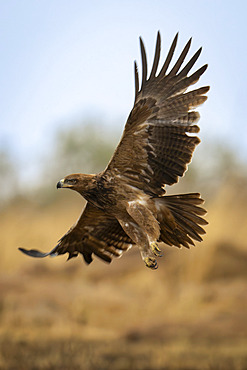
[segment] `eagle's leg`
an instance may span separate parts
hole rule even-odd
[[[137,200],[137,201],[128,202],[127,212],[131,217],[139,226],[148,237],[153,252],[159,251],[157,241],[160,235],[160,229],[159,222],[155,219],[154,213],[156,213],[156,209],[153,206],[153,204],[149,204],[149,206],[152,210],[152,211],[148,208],[146,202],[142,202]]]
[[[143,261],[144,261],[147,267],[154,269],[158,267],[155,256],[161,256],[161,252],[158,246],[157,241],[159,237],[160,233],[159,223],[158,222],[152,213],[148,208],[138,201],[133,201],[128,203],[127,211],[128,213],[124,222],[119,220],[122,227],[126,233],[134,242],[139,247]]]
[[[128,203],[127,211],[129,214],[136,222],[141,228],[144,233],[146,234],[149,242],[148,248],[142,248],[141,252],[143,260],[144,260],[147,266],[153,268],[157,268],[157,263],[153,255],[156,256],[161,257],[162,255],[161,251],[158,246],[157,240],[159,239],[160,233],[160,229],[159,224],[154,215],[156,214],[156,207],[151,202],[147,203],[147,201],[142,201],[136,200],[138,201],[132,201]],[[151,255],[149,254],[151,249]]]
[[[148,237],[142,230],[139,225],[134,222],[135,221],[130,218],[132,217],[126,217],[128,218],[123,221],[124,220],[119,220],[119,222],[122,227],[126,233],[133,241],[139,248],[141,255],[141,256],[147,267],[152,268],[150,269],[155,269],[158,267],[156,259],[155,259],[152,247]]]

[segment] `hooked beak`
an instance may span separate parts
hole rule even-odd
[[[57,184],[57,186],[56,184],[57,189],[62,188],[64,185],[64,179],[61,179]]]

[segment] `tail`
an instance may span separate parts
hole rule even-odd
[[[190,248],[190,245],[194,245],[193,239],[197,241],[203,241],[200,235],[205,234],[205,230],[200,225],[208,225],[207,221],[201,217],[206,214],[206,210],[198,206],[202,204],[204,200],[200,198],[200,193],[190,193],[188,194],[166,196],[156,199],[156,204],[158,211],[158,220],[160,223],[160,228],[161,232],[159,241],[167,244],[173,246]]]

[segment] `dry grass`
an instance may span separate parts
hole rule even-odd
[[[53,247],[57,240],[71,225],[80,213],[82,205],[76,195],[66,193],[65,201],[43,207],[21,201],[5,209],[0,215],[1,233],[0,288],[0,369],[7,369],[230,369],[247,369],[247,250],[246,246],[247,204],[247,194],[230,186],[222,191],[212,204],[207,205],[209,225],[204,243],[189,251],[166,247],[157,271],[150,271],[144,267],[138,252],[133,249],[110,265],[105,264],[97,259],[88,267],[78,258],[65,263],[65,257],[40,260],[30,259],[17,251],[18,246],[48,250]]]

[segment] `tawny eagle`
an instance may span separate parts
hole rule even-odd
[[[147,74],[147,59],[143,42],[140,37],[140,44],[142,63],[142,80],[140,89],[137,66],[134,62],[135,84],[135,96],[134,105],[127,120],[121,140],[105,170],[97,174],[72,174],[57,182],[57,188],[68,188],[76,191],[86,199],[87,203],[78,221],[59,241],[55,248],[48,253],[42,253],[36,250],[19,249],[31,257],[41,257],[58,255],[68,253],[68,259],[82,254],[87,264],[91,263],[93,254],[108,262],[134,245],[138,247],[146,266],[153,269],[157,268],[156,256],[162,256],[158,242],[177,247],[194,245],[193,240],[202,241],[201,234],[205,233],[201,225],[208,223],[201,217],[207,212],[199,206],[203,203],[199,193],[194,193],[166,196],[165,185],[171,185],[178,182],[178,178],[183,175],[192,157],[193,152],[200,139],[194,135],[200,131],[196,124],[200,115],[193,109],[206,101],[209,87],[202,87],[186,92],[191,85],[196,83],[207,68],[206,64],[192,74],[188,75],[201,53],[201,47],[182,69],[181,67],[190,48],[191,38],[187,43],[173,67],[168,71],[177,42],[178,34],[174,38],[164,63],[158,73],[161,39],[158,31],[154,59],[149,78]]]

